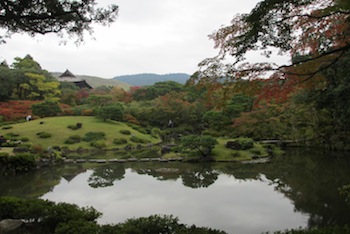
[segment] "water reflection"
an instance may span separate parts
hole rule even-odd
[[[115,180],[120,180],[124,178],[125,170],[124,165],[113,165],[111,168],[111,165],[106,165],[102,167],[95,168],[92,173],[88,180],[89,185],[94,188],[112,186]]]
[[[210,164],[190,164],[177,162],[167,163],[157,163],[153,162],[139,163],[89,165],[85,164],[70,164],[63,167],[49,168],[28,175],[8,178],[0,178],[1,196],[8,195],[24,197],[41,197],[52,200],[75,203],[81,206],[93,206],[104,214],[100,223],[115,223],[122,222],[129,218],[147,216],[154,214],[171,214],[180,218],[181,222],[220,229],[232,233],[260,233],[264,231],[274,231],[289,228],[323,226],[331,224],[350,224],[349,216],[350,204],[346,203],[345,198],[339,194],[339,188],[346,184],[350,184],[350,162],[344,158],[332,158],[307,152],[302,154],[296,151],[281,157],[276,157],[270,164],[252,165],[246,165],[226,163]]]

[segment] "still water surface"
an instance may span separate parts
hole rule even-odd
[[[192,224],[223,230],[229,233],[235,233],[250,234],[304,227],[321,226],[331,224],[350,224],[348,215],[350,211],[350,204],[345,202],[345,198],[339,194],[339,187],[350,183],[350,162],[345,158],[332,158],[321,155],[313,155],[309,153],[291,152],[284,156],[275,158],[271,163],[260,165],[245,165],[229,163],[209,164],[163,163],[138,163],[91,165],[81,164],[72,164],[38,171],[29,175],[12,178],[1,178],[0,182],[1,190],[0,195],[11,195],[25,197],[39,197],[53,201],[74,203],[80,206],[92,206],[104,214],[98,223],[119,223],[134,217],[144,217],[154,214],[163,214],[172,215],[179,218],[181,223]]]

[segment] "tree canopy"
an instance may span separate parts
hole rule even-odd
[[[348,0],[263,0],[248,14],[239,14],[234,17],[229,26],[222,27],[209,37],[215,41],[215,47],[219,49],[219,54],[213,58],[204,59],[200,64],[201,70],[200,78],[206,78],[212,81],[217,81],[223,78],[238,79],[243,77],[252,79],[257,78],[268,71],[278,71],[273,75],[284,78],[288,75],[295,75],[307,79],[324,70],[339,60],[350,47],[350,5]],[[246,62],[247,55],[254,51],[259,52],[267,58],[276,53],[293,57],[300,56],[301,59],[292,59],[290,64],[276,64],[272,61],[254,63]],[[306,64],[314,68],[304,72],[294,72],[289,69],[299,65]],[[230,63],[226,63],[228,56],[233,58]]]
[[[106,8],[98,8],[95,0],[76,0],[72,1],[64,0],[53,0],[49,1],[37,0],[21,0],[17,1],[9,0],[0,1],[0,28],[6,30],[4,33],[0,34],[0,43],[4,43],[8,37],[15,33],[26,33],[32,36],[39,34],[55,33],[62,38],[65,36],[77,36],[77,42],[83,41],[84,32],[93,33],[92,24],[95,23],[107,25],[115,21],[118,11],[118,6],[114,5],[110,5]]]

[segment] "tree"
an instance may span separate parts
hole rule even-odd
[[[109,25],[115,21],[118,11],[118,7],[115,5],[110,5],[106,8],[96,8],[97,4],[95,0],[68,1],[54,0],[50,1],[32,0],[21,0],[19,1],[5,0],[0,2],[0,28],[6,30],[6,34],[0,35],[0,42],[4,43],[8,37],[15,33],[26,33],[32,36],[39,34],[55,33],[57,35],[62,38],[66,36],[77,36],[77,42],[83,41],[83,36],[85,31],[92,33],[92,25],[96,23],[104,25]]]
[[[88,100],[88,102],[91,106],[95,107],[97,106],[101,106],[107,104],[111,104],[112,100],[112,97],[109,95],[90,95],[87,100]]]
[[[191,150],[195,150],[199,152],[200,153],[202,157],[208,157],[210,154],[215,145],[218,144],[218,143],[214,137],[207,135],[187,135],[189,136],[185,136],[181,139],[181,143],[183,147]]]
[[[57,114],[61,113],[61,111],[60,107],[57,102],[51,101],[45,101],[40,103],[34,104],[32,106],[32,111],[33,115],[36,115],[42,117],[56,116]]]
[[[34,60],[32,56],[27,55],[23,58],[16,57],[11,70],[14,75],[15,86],[13,94],[20,99],[27,99],[38,100],[49,99],[58,100],[58,96],[60,96],[59,84],[55,78],[47,71],[42,69],[39,63]]]
[[[101,106],[96,109],[95,112],[96,117],[103,119],[105,121],[108,119],[119,121],[121,121],[123,117],[124,112],[124,108],[123,107],[120,103],[115,103],[117,104],[113,104],[105,105]]]
[[[199,78],[220,81],[230,81],[245,78],[255,79],[269,71],[276,71],[271,77],[277,78],[295,75],[290,78],[300,78],[306,80],[323,71],[343,57],[345,52],[350,50],[350,7],[348,0],[263,0],[248,14],[241,14],[234,17],[230,25],[221,28],[209,37],[215,41],[215,47],[219,49],[219,54],[213,58],[206,59],[200,63],[201,71]],[[245,62],[248,54],[255,51],[260,52],[267,58],[276,53],[287,55],[309,55],[300,60],[293,60],[291,64],[278,65],[271,61],[255,63]],[[312,64],[313,69],[306,72],[294,73],[289,69],[296,66]],[[233,62],[228,64],[224,63],[228,56],[233,57]]]
[[[28,89],[29,93],[27,97],[30,99],[35,100],[49,100],[56,101],[58,100],[61,93],[59,89],[59,82],[51,81],[52,82],[47,82],[45,76],[43,75],[31,73],[27,73],[25,74],[29,79],[29,85]]]
[[[4,101],[10,99],[13,93],[13,89],[15,88],[15,76],[14,71],[5,66],[0,65],[0,84],[1,82],[0,91],[0,101]]]

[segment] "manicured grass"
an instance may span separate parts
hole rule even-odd
[[[66,116],[62,117],[56,117],[44,118],[22,123],[13,124],[11,129],[1,130],[2,134],[12,133],[19,134],[19,139],[24,137],[29,139],[29,143],[33,145],[40,145],[45,149],[50,146],[65,146],[73,150],[80,147],[85,148],[92,148],[89,142],[82,141],[74,144],[65,144],[64,142],[71,136],[78,135],[82,138],[89,132],[104,132],[106,139],[102,140],[106,145],[106,148],[124,147],[126,145],[130,145],[134,146],[138,144],[130,140],[133,136],[141,139],[145,142],[154,144],[160,142],[160,139],[153,137],[150,135],[142,133],[132,128],[125,123],[114,121],[107,121],[105,122],[94,117],[82,116]],[[122,145],[114,145],[113,140],[117,138],[126,138],[128,142]],[[68,125],[76,125],[77,123],[81,123],[83,127],[76,130],[69,129]],[[45,138],[41,138],[36,134],[43,132],[51,134],[51,137]],[[132,133],[127,136],[120,133],[120,130],[128,130]]]

